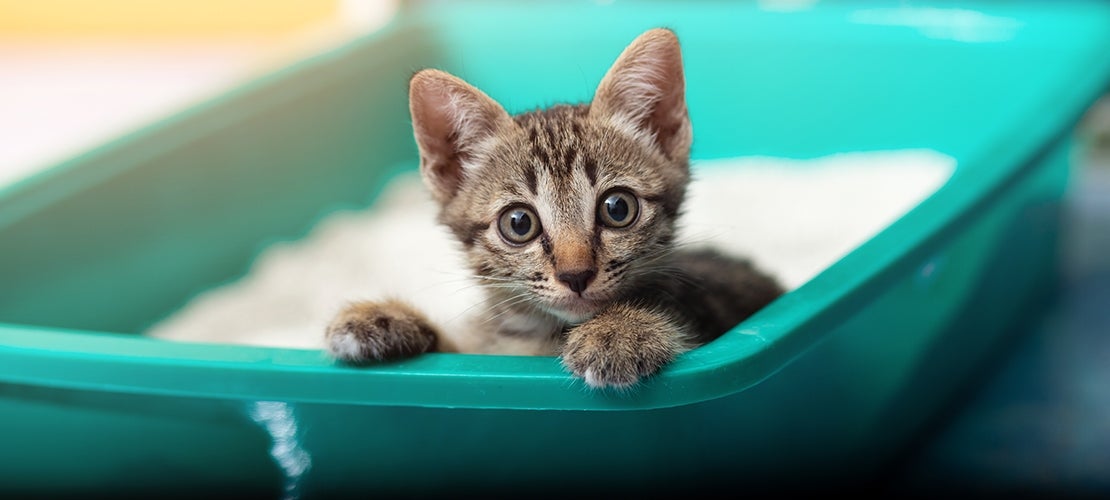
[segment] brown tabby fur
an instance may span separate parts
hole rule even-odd
[[[424,181],[441,207],[439,219],[460,240],[468,261],[489,298],[472,331],[463,336],[446,337],[419,312],[398,301],[355,303],[342,310],[326,330],[329,351],[349,363],[397,358],[432,350],[561,355],[564,367],[593,387],[627,387],[658,371],[681,352],[714,339],[782,294],[779,284],[747,263],[709,250],[681,250],[674,245],[675,229],[688,181],[692,131],[685,104],[685,87],[679,42],[671,31],[656,28],[641,35],[627,47],[600,83],[591,104],[563,105],[512,116],[484,93],[452,75],[435,70],[419,71],[410,82],[410,106]],[[533,240],[514,245],[501,235],[498,220],[507,207],[524,205],[533,209],[543,230]],[[634,193],[640,212],[629,226],[615,229],[601,224],[598,205],[614,187]],[[567,275],[586,276],[585,289],[573,291]]]

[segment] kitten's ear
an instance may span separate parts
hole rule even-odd
[[[667,158],[676,159],[688,157],[692,136],[692,128],[687,115],[682,57],[679,43],[674,33],[666,29],[659,28],[647,31],[635,39],[622,53],[603,78],[596,91],[590,110],[591,115],[607,120],[615,126],[652,142]]]
[[[415,137],[420,154],[422,176],[436,199],[442,203],[449,201],[456,193],[465,176],[464,162],[480,148],[483,142],[503,127],[514,125],[511,117],[498,103],[476,88],[456,77],[441,71],[428,69],[416,73],[410,81],[409,102]]]

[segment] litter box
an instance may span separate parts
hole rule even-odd
[[[62,164],[0,192],[0,486],[7,492],[177,494],[212,490],[274,496],[369,492],[455,493],[482,490],[530,493],[666,491],[726,485],[740,489],[873,485],[1020,329],[1026,311],[1053,293],[1061,201],[1067,187],[1071,128],[1110,80],[1110,6],[1091,3],[873,4],[616,2],[435,2],[406,4],[395,21],[377,33],[289,67]],[[562,371],[556,358],[439,354],[359,369],[337,365],[317,351],[164,341],[137,335],[199,293],[242,276],[263,248],[303,236],[315,222],[336,210],[369,206],[387,179],[417,166],[406,101],[406,81],[415,69],[435,66],[458,74],[517,112],[559,101],[585,101],[614,57],[637,34],[655,25],[674,28],[683,44],[697,159],[756,155],[802,159],[849,151],[929,149],[956,159],[954,174],[935,193],[846,256],[709,345],[687,353],[658,375],[627,395],[591,391]]]

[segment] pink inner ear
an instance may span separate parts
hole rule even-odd
[[[414,76],[410,84],[410,110],[413,121],[414,133],[421,155],[423,176],[436,197],[442,202],[448,200],[455,195],[465,176],[461,162],[474,151],[474,147],[483,139],[512,120],[498,104],[483,93],[462,80],[447,73],[435,70],[424,70]]]
[[[591,112],[596,112],[610,119],[628,123],[653,138],[663,153],[673,158],[688,154],[689,130],[684,94],[685,88],[681,51],[676,37],[669,30],[657,29],[641,35],[627,47],[603,79],[597,90]]]
[[[679,155],[685,155],[689,153],[682,151],[681,142],[691,140],[683,130],[689,128],[688,115],[684,97],[684,79],[682,73],[681,60],[676,73],[672,72],[667,74],[677,75],[677,81],[667,82],[662,88],[666,91],[661,94],[649,119],[649,125],[655,133],[656,141],[667,156],[673,158]]]
[[[422,174],[428,186],[437,198],[443,200],[450,198],[457,189],[462,179],[462,171],[453,137],[454,119],[451,115],[449,94],[442,83],[433,79],[413,79],[410,90],[410,109],[413,121],[414,134],[420,153]]]

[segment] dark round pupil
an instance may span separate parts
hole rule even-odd
[[[629,216],[629,206],[623,196],[614,195],[609,197],[605,201],[605,205],[607,213],[614,221],[619,222],[623,221]]]
[[[522,236],[526,235],[530,232],[532,225],[531,219],[528,213],[521,210],[516,210],[510,216],[510,227],[515,234]]]

